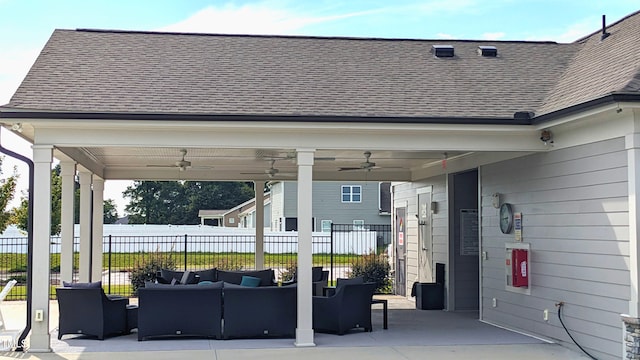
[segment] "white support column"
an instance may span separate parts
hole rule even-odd
[[[255,252],[255,269],[264,269],[264,191],[265,183],[261,181],[254,181],[255,197],[255,237],[256,241]]]
[[[298,284],[297,293],[297,324],[295,345],[299,347],[304,347],[315,346],[314,339],[314,332],[312,326],[312,265],[312,173],[314,161],[314,150],[310,149],[298,149],[297,154],[298,176],[297,203],[298,241],[298,256],[297,279]]]
[[[640,273],[638,268],[640,256],[638,244],[640,217],[640,197],[638,196],[640,193],[640,133],[635,133],[626,136],[627,161],[628,165],[629,222],[629,252],[630,286],[631,290],[629,304],[629,311],[628,315],[636,318],[640,317],[640,297],[639,293],[640,279]]]
[[[61,190],[61,231],[60,235],[61,241],[60,270],[60,277],[61,281],[71,282],[73,279],[73,267],[74,251],[73,247],[74,235],[74,222],[75,180],[76,164],[73,162],[60,162],[62,187]]]
[[[104,179],[100,178],[93,174],[92,189],[93,198],[92,215],[92,251],[92,270],[91,281],[99,281],[102,279],[103,261],[103,220],[104,209],[103,205],[104,199]]]
[[[80,230],[79,269],[79,282],[89,282],[91,274],[91,238],[92,234],[91,227],[91,222],[92,218],[91,213],[92,202],[91,187],[92,174],[89,172],[80,170],[79,173],[80,193],[79,216]]]
[[[621,319],[623,323],[623,336],[622,340],[623,358],[636,358],[638,355],[637,337],[635,336],[639,328],[640,320],[640,272],[638,268],[640,265],[640,255],[639,242],[640,231],[638,228],[640,220],[640,133],[635,132],[625,137],[625,145],[627,153],[628,181],[629,247],[630,298],[628,314],[621,314]],[[640,111],[635,113],[634,126],[635,129],[640,129]]]
[[[29,352],[50,352],[49,316],[50,266],[51,200],[51,168],[53,155],[53,147],[49,145],[33,145],[34,174],[34,184],[32,204],[34,221],[33,238],[34,243],[33,256],[32,302],[31,306],[32,322]],[[43,315],[42,321],[35,321],[36,316],[41,311]]]

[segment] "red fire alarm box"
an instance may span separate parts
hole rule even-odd
[[[512,286],[517,287],[528,287],[528,251],[524,249],[512,249],[512,257],[511,261],[512,269]]]

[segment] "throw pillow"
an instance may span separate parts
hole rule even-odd
[[[240,286],[253,287],[257,287],[260,285],[261,281],[261,279],[256,277],[248,276],[243,276],[242,279]]]
[[[81,283],[77,282],[76,283],[63,281],[63,286],[65,287],[78,288],[99,288],[103,287],[101,281],[85,283]]]
[[[204,281],[208,281],[215,282],[217,279],[217,268],[213,268],[211,269],[196,271],[196,275],[199,275],[199,280],[200,282]]]

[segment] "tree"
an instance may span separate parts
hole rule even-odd
[[[117,208],[115,202],[113,199],[108,199],[104,201],[103,212],[104,210],[103,219],[103,223],[106,224],[113,224],[117,221],[119,216],[118,217]]]
[[[0,233],[5,231],[8,226],[11,222],[12,212],[6,209],[14,197],[18,176],[16,172],[16,168],[14,167],[13,175],[5,179],[0,179]],[[5,157],[0,157],[0,166],[4,158]],[[1,169],[0,174],[2,174]]]
[[[248,200],[254,196],[250,183],[237,182],[175,181],[135,181],[133,185],[128,187],[123,194],[131,199],[125,210],[129,213],[129,223],[136,224],[200,224],[198,213],[200,209],[228,209]]]
[[[58,163],[51,171],[51,227],[50,231],[51,235],[58,235],[61,230],[61,199],[62,187],[61,168]],[[12,209],[10,216],[10,223],[14,224],[23,231],[27,231],[28,209],[28,198],[23,197],[19,207]],[[103,202],[104,210],[104,224],[114,223],[118,216],[114,201],[110,199]],[[74,223],[79,223],[79,210],[80,188],[79,184],[75,181],[74,188],[75,189],[74,196]]]

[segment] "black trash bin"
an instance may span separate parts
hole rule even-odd
[[[444,264],[440,263],[436,263],[436,283],[421,283],[417,282],[413,284],[413,292],[416,298],[416,308],[424,310],[440,310],[444,309]]]

